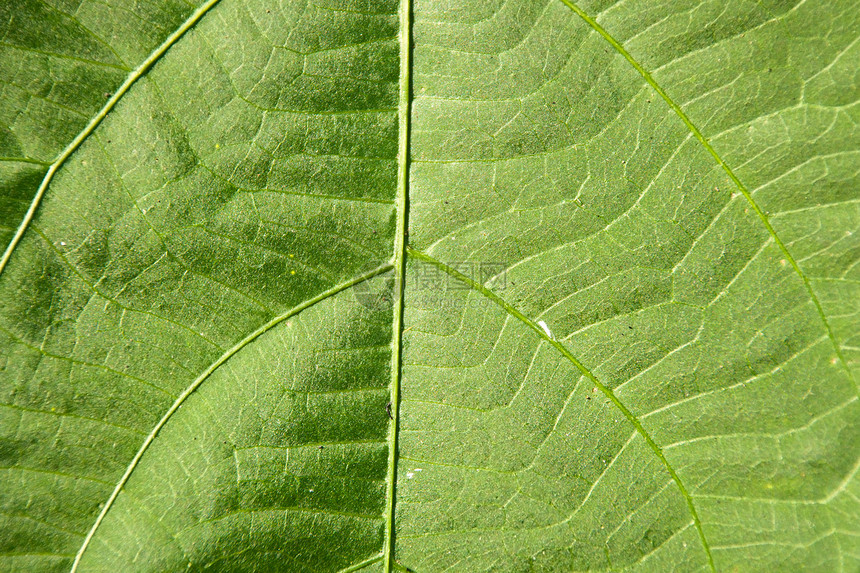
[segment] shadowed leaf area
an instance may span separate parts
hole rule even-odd
[[[860,81],[860,13],[852,0],[502,1],[284,0],[27,0],[0,3],[0,570],[14,572],[222,571],[311,573],[828,572],[860,571]]]

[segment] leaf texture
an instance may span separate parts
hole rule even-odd
[[[860,425],[858,83],[860,21],[852,1],[533,1],[398,4],[387,0],[155,2],[56,0],[0,5],[0,246],[0,569],[14,571],[568,572],[573,571],[855,571],[860,569]]]

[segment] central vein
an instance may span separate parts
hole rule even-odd
[[[409,148],[411,81],[411,0],[401,0],[400,13],[400,32],[399,133],[398,168],[398,181],[396,201],[397,217],[397,226],[394,245],[395,299],[393,311],[391,402],[390,411],[392,418],[389,428],[388,444],[389,450],[386,502],[385,556],[384,571],[390,572],[394,566],[394,507],[397,457],[397,442],[399,415],[403,312],[404,307],[405,269],[407,226],[409,173]]]

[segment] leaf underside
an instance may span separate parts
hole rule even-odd
[[[209,0],[28,0],[0,4],[0,412],[0,571],[568,572],[573,571],[860,571],[860,411],[857,382],[860,371],[860,16],[853,1],[598,1],[418,2],[408,7],[389,0]]]

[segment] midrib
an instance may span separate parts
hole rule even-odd
[[[399,423],[400,388],[405,278],[405,270],[409,181],[409,169],[411,74],[411,0],[401,0],[399,17],[400,21],[399,141],[398,154],[398,183],[396,200],[397,216],[397,226],[394,245],[395,289],[396,296],[393,311],[392,337],[391,390],[390,395],[392,420],[389,426],[388,448],[389,452],[386,494],[386,521],[383,570],[390,573],[396,565],[394,559],[394,511]]]

